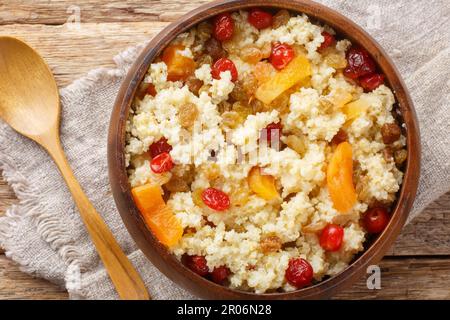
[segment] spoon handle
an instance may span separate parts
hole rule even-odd
[[[108,227],[100,215],[86,196],[74,175],[66,158],[60,142],[59,137],[52,136],[47,139],[41,140],[41,143],[51,156],[57,165],[71,193],[80,213],[81,217],[103,263],[121,299],[128,300],[149,300],[150,298],[142,279],[122,250]]]

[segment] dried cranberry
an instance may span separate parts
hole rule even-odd
[[[163,152],[152,159],[150,163],[151,170],[155,173],[161,173],[169,171],[173,168],[174,164],[171,157],[169,153],[165,152]]]
[[[386,209],[382,207],[376,207],[368,210],[365,214],[363,218],[363,223],[365,228],[369,233],[376,234],[380,233],[384,230],[387,225],[389,221],[389,217],[388,213]]]
[[[228,195],[222,191],[211,187],[206,189],[202,192],[201,197],[204,203],[209,207],[214,210],[219,211],[223,211],[228,209],[230,205],[230,200]]]
[[[297,288],[302,288],[311,284],[313,276],[313,271],[312,267],[309,262],[304,259],[300,258],[294,258],[289,261],[288,267],[285,272],[285,278],[289,283]]]
[[[327,251],[337,251],[341,248],[343,240],[344,234],[344,229],[341,227],[337,225],[333,224],[328,224],[322,231],[320,238],[320,244],[323,249]]]
[[[366,50],[360,47],[352,47],[347,51],[346,57],[348,65],[344,70],[344,75],[352,79],[356,79],[358,78],[375,72],[375,64],[374,62]]]
[[[384,76],[385,75],[376,73],[374,74],[370,74],[360,78],[359,81],[360,86],[367,92],[373,91],[374,90],[382,84],[384,83]]]
[[[273,142],[275,143],[273,144],[277,143],[278,147],[280,144],[280,140],[281,136],[282,126],[280,122],[276,123],[271,123],[264,128],[263,131],[264,129],[266,133],[266,137],[267,145],[270,146],[271,146],[272,142],[272,137],[278,140]]]
[[[221,72],[230,71],[232,77],[232,81],[236,81],[238,78],[238,73],[235,64],[230,60],[226,58],[221,58],[215,62],[212,68],[211,74],[214,79],[220,79],[220,74]]]
[[[319,52],[322,52],[327,48],[335,44],[336,40],[334,36],[331,34],[323,30],[322,35],[324,38],[324,40],[318,49]]]
[[[277,43],[273,46],[271,55],[269,59],[271,63],[277,70],[281,70],[282,69],[293,59],[295,55],[295,51],[294,50],[290,45],[286,44]]]
[[[264,29],[269,27],[272,26],[272,22],[273,18],[271,13],[265,11],[258,8],[257,8],[250,10],[248,17],[248,22],[258,29]]]
[[[211,280],[216,283],[222,285],[228,277],[229,276],[231,272],[229,268],[225,266],[221,266],[219,267],[215,267],[211,273]]]
[[[189,269],[201,276],[207,276],[209,272],[209,269],[207,265],[207,262],[204,256],[195,255],[193,256],[186,256],[184,260],[184,262]]]
[[[233,36],[234,28],[234,22],[230,14],[228,13],[224,13],[216,16],[213,21],[213,34],[216,39],[220,41],[224,41],[229,39]]]
[[[160,154],[164,152],[169,152],[172,150],[172,146],[171,145],[167,143],[167,139],[164,137],[162,137],[162,138],[155,142],[150,145],[149,150],[151,157],[153,158]]]

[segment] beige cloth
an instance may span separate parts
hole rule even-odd
[[[0,168],[20,200],[19,204],[11,207],[5,217],[0,218],[0,244],[6,251],[6,255],[20,264],[23,271],[47,279],[67,288],[72,298],[113,299],[117,297],[81,221],[67,189],[55,166],[45,152],[34,143],[20,136],[0,121]],[[423,154],[420,188],[410,219],[419,214],[426,205],[450,189],[450,123],[449,106],[450,76],[449,19],[450,13],[449,0],[411,1],[369,0],[351,1],[327,0],[321,2],[336,9],[362,26],[381,44],[394,60],[406,82],[415,104],[420,122]],[[130,65],[141,47],[127,50],[116,58],[117,68],[112,70],[96,70],[60,91],[63,109],[61,133],[64,148],[75,173],[89,197],[108,224],[119,242],[144,279],[152,296],[157,299],[194,298],[162,275],[148,262],[129,236],[114,205],[108,181],[106,156],[107,132],[111,109],[121,81]]]

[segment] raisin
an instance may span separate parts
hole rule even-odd
[[[263,237],[260,243],[262,252],[264,253],[275,252],[281,249],[282,245],[282,241],[281,240],[278,236],[274,235],[270,235],[270,236]]]
[[[395,151],[394,156],[395,163],[398,165],[401,165],[406,161],[407,157],[407,150],[405,149],[402,149]]]
[[[272,25],[273,29],[276,29],[282,26],[287,24],[290,18],[290,13],[286,10],[285,9],[278,11],[273,17],[273,23]]]
[[[186,103],[180,108],[179,113],[179,117],[180,125],[185,128],[191,128],[193,125],[198,115],[198,110],[195,104],[191,103]]]
[[[336,146],[343,142],[348,140],[348,136],[345,130],[339,129],[339,130],[336,134],[332,139],[331,141],[331,145]]]
[[[214,61],[224,57],[226,56],[226,53],[221,44],[218,40],[214,38],[210,38],[209,40],[205,42],[205,50],[208,55],[211,56]]]
[[[190,77],[186,80],[186,84],[191,92],[196,95],[198,96],[199,94],[200,89],[203,85],[203,81],[200,80],[194,77]]]
[[[390,144],[396,141],[400,138],[401,134],[401,130],[399,126],[395,123],[386,123],[381,127],[381,131],[383,142],[386,144]]]

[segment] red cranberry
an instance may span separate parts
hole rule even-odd
[[[272,26],[272,22],[273,18],[271,14],[258,8],[256,8],[249,11],[248,19],[249,23],[253,25],[255,28],[260,29],[264,29],[269,27]]]
[[[195,255],[193,256],[186,256],[184,260],[184,262],[189,269],[201,276],[207,276],[209,272],[209,269],[207,265],[207,262],[204,256]]]
[[[222,285],[231,273],[229,268],[225,266],[221,266],[219,267],[215,267],[211,273],[211,280],[216,283]]]
[[[233,36],[234,28],[234,22],[230,14],[228,13],[224,13],[216,16],[213,21],[213,35],[216,39],[220,41],[224,41],[229,39]]]
[[[324,38],[324,40],[318,49],[319,52],[322,52],[327,48],[335,44],[336,40],[334,36],[331,34],[325,31],[321,33]]]
[[[323,249],[327,251],[337,251],[341,248],[343,241],[344,233],[344,229],[341,227],[337,225],[333,224],[328,224],[322,231],[320,238],[320,244]]]
[[[293,59],[295,55],[294,49],[290,46],[291,45],[278,43],[273,46],[271,55],[269,59],[271,63],[277,70],[281,70],[282,69]]]
[[[172,150],[172,146],[171,145],[167,143],[167,139],[164,137],[162,137],[162,138],[155,142],[150,145],[149,151],[152,158],[153,158],[160,154],[164,152],[169,152]]]
[[[389,221],[389,217],[388,213],[386,209],[381,207],[376,207],[368,210],[365,214],[363,218],[363,222],[364,226],[368,233],[375,234],[381,233],[387,225]]]
[[[300,258],[294,258],[289,261],[288,267],[285,273],[285,277],[288,282],[289,283],[297,288],[302,288],[311,284],[313,277],[313,271],[312,267],[309,262],[304,259]]]
[[[352,47],[347,51],[346,57],[348,65],[344,70],[344,75],[352,79],[356,79],[358,78],[375,72],[375,63],[369,55],[366,50],[360,47]]]
[[[374,90],[382,84],[384,83],[384,75],[382,74],[374,73],[376,74],[371,74],[364,76],[359,79],[359,83],[362,88],[367,92],[373,91]]]
[[[265,129],[262,129],[266,131],[266,135],[267,145],[270,146],[272,142],[272,134],[273,136],[273,137],[278,139],[278,146],[280,145],[280,141],[282,129],[282,127],[281,123],[269,123],[271,124],[267,125]]]
[[[206,189],[202,192],[201,197],[204,203],[209,207],[214,210],[218,211],[222,211],[227,210],[230,206],[230,200],[228,195],[222,191],[211,187]]]
[[[173,168],[174,164],[171,157],[169,153],[165,152],[163,152],[151,160],[150,164],[151,170],[155,173],[161,173],[169,171]]]
[[[216,79],[220,79],[220,74],[221,72],[230,71],[232,79],[233,82],[237,80],[238,78],[238,72],[234,63],[230,60],[226,58],[221,58],[215,62],[212,68],[211,73],[213,78]]]

